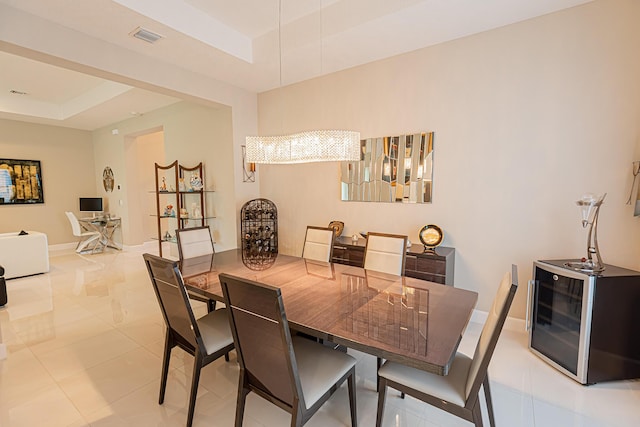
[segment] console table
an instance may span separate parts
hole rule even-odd
[[[453,286],[454,276],[455,248],[445,247],[438,247],[433,251],[424,252],[424,246],[420,244],[413,244],[407,251],[405,266],[405,274],[406,276]],[[332,262],[359,267],[363,267],[364,263],[364,254],[366,243],[366,239],[360,239],[356,242],[352,241],[351,237],[345,236],[340,236],[334,240]]]

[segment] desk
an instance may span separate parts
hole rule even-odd
[[[278,255],[270,265],[264,262],[253,270],[244,265],[241,250],[230,250],[203,257],[182,261],[181,270],[185,284],[189,290],[219,301],[224,301],[217,274],[222,272],[281,288],[288,321],[292,329],[383,358],[441,375],[447,375],[462,336],[477,300],[477,293],[408,277],[402,277],[367,271],[360,267],[311,261],[292,256]]]
[[[88,217],[90,218],[79,218],[79,222],[84,229],[88,231],[97,231],[101,234],[100,243],[103,247],[110,247],[118,250],[122,249],[121,245],[115,242],[113,238],[115,232],[121,225],[121,219],[119,218],[96,217],[96,218]]]

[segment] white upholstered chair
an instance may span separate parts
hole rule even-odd
[[[73,235],[79,238],[76,248],[76,253],[81,253],[89,251],[94,252],[104,249],[100,240],[101,236],[100,232],[96,231],[83,231],[83,230],[75,214],[71,212],[65,212],[66,215],[71,225]]]
[[[364,258],[364,269],[371,270],[398,275],[404,275],[404,271],[407,245],[407,236],[390,234],[369,232],[367,235],[367,239]]]
[[[369,232],[367,236],[364,259],[364,269],[401,276],[404,274],[405,263],[408,237],[404,235],[397,235],[393,234]],[[379,357],[377,359],[377,368],[381,367],[383,359]]]
[[[176,235],[180,260],[188,258],[192,258],[205,255],[209,255],[214,253],[214,248],[209,228],[207,225],[202,227],[197,227],[181,229],[176,230]]]
[[[456,354],[447,376],[440,376],[392,362],[386,362],[379,370],[379,394],[376,426],[381,427],[387,387],[391,387],[473,423],[476,426],[483,426],[479,390],[483,385],[490,427],[495,425],[487,370],[517,288],[517,268],[514,264],[511,271],[504,274],[472,358],[460,353]]]
[[[176,237],[180,261],[193,258],[201,257],[207,255],[211,255],[215,253],[209,226],[196,227],[176,230]],[[206,303],[209,312],[215,311],[216,301],[207,298],[199,294],[192,292],[188,292],[189,298],[195,300]]]
[[[334,237],[335,233],[333,229],[324,227],[307,226],[304,245],[302,255],[303,258],[316,261],[330,262],[332,257]]]

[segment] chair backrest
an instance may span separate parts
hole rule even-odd
[[[143,257],[167,327],[178,343],[192,351],[199,347],[203,354],[206,354],[196,319],[192,311],[177,262],[162,258],[151,254],[145,253]]]
[[[368,232],[364,258],[364,267],[365,269],[398,275],[404,275],[404,271],[408,236],[400,235]]]
[[[175,230],[176,231],[176,235],[180,259],[191,258],[215,253],[209,227],[207,226]]]
[[[82,230],[78,220],[74,213],[66,211],[65,213],[71,225],[74,236],[81,236],[82,234]]]
[[[277,404],[295,407],[298,400],[305,407],[294,353],[280,289],[222,273],[219,277],[229,314],[239,365],[245,372],[249,385],[253,390]]]
[[[333,247],[335,232],[333,228],[307,226],[304,245],[302,255],[303,258],[317,261],[330,262],[332,257]]]
[[[476,396],[486,376],[488,366],[495,348],[513,300],[518,286],[518,279],[517,266],[512,264],[512,272],[506,272],[502,279],[485,323],[475,350],[468,374],[465,392],[468,403],[470,396]]]

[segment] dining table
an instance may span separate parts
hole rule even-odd
[[[249,253],[240,249],[233,249],[213,254],[182,260],[179,266],[186,288],[210,299],[224,302],[218,275],[224,273],[280,288],[284,303],[287,320],[291,329],[319,339],[439,375],[447,375],[462,337],[477,301],[478,294],[472,291],[413,278],[382,273],[342,264],[314,261],[290,255],[267,253]]]

